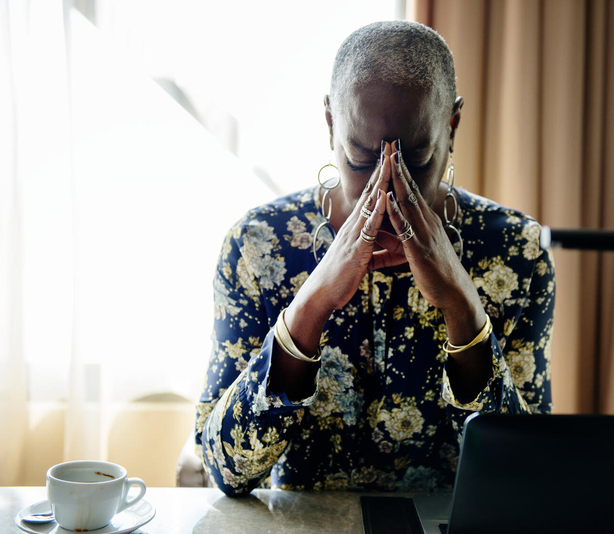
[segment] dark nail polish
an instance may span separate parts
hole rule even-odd
[[[381,189],[378,189],[377,196],[377,200],[379,200],[381,196]]]
[[[383,154],[385,150],[385,147],[386,143],[383,139],[381,142],[381,153]]]
[[[388,194],[389,199],[394,203],[395,201],[396,203],[396,199],[393,191],[388,192]]]
[[[385,156],[384,152],[382,152],[381,157],[381,165],[383,165],[385,160]]]
[[[395,152],[394,156],[395,162],[398,165],[400,162],[399,155],[399,151]]]
[[[401,153],[402,150],[401,145],[401,141],[399,137],[396,142],[396,148],[399,153]]]

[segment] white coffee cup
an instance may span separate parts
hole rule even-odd
[[[67,530],[89,531],[101,528],[109,524],[116,514],[135,504],[142,499],[146,491],[146,484],[140,478],[127,478],[127,471],[119,465],[100,461],[73,461],[59,464],[49,469],[46,478],[47,496],[52,508],[56,522],[63,528]],[[128,497],[128,491],[133,486],[137,486],[141,489],[137,495]]]

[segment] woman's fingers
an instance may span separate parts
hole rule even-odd
[[[361,200],[366,200],[372,193],[375,189],[377,182],[381,180],[381,176],[383,164],[383,159],[381,155],[379,160],[374,171],[368,181],[362,193]]]
[[[358,237],[366,246],[373,247],[377,239],[379,230],[386,212],[386,192],[378,188],[376,193],[374,192],[376,198],[374,208],[370,211],[368,217],[365,213],[363,208],[361,212],[362,217],[366,219],[360,228]]]
[[[402,159],[402,152],[396,151],[391,158],[394,163],[391,170],[391,174],[394,190],[401,205],[409,210],[413,208],[421,211],[425,206],[425,202],[420,193],[419,187],[410,174]]]
[[[411,177],[403,171],[401,163],[396,164],[396,160],[392,170],[392,178],[394,190],[388,193],[389,202],[387,207],[390,220],[400,241],[406,243],[415,235],[415,232],[424,232],[427,225],[425,218],[425,212],[429,210],[429,206],[422,207],[419,198],[420,194],[416,184]],[[391,159],[395,160],[399,152],[396,152]],[[412,188],[411,182],[415,185]]]
[[[415,235],[411,222],[421,227],[424,222],[420,202],[424,202],[421,196],[417,185],[410,175],[402,160],[401,150],[396,150],[395,154],[390,153],[401,144],[397,142],[391,144],[383,143],[384,148],[378,167],[372,176],[354,210],[358,214],[354,219],[356,236],[368,247],[373,247],[376,241],[384,247],[384,251],[375,252],[381,258],[374,258],[374,262],[398,264],[404,251],[404,245]],[[382,236],[382,244],[376,239],[386,211],[389,216],[397,235],[397,243],[393,244],[394,236],[390,235]],[[392,179],[395,192],[404,197],[405,207],[401,206],[393,192],[386,194]]]
[[[401,209],[397,200],[391,191],[388,195],[387,212],[388,210],[389,217],[397,235],[398,240],[400,246],[404,247],[411,239],[415,237],[415,231],[410,221],[406,218]],[[418,210],[417,206],[415,209]]]
[[[374,172],[366,185],[360,198],[356,205],[353,213],[366,209],[372,211],[375,205],[377,190],[381,189],[385,192],[388,188],[391,177],[391,162],[389,157],[392,151],[392,146],[388,143],[382,143],[383,149],[380,155],[380,159]]]

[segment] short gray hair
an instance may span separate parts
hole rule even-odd
[[[452,54],[444,39],[434,30],[417,22],[403,21],[389,21],[372,23],[353,32],[342,44],[337,53],[333,67],[330,92],[331,108],[334,114],[343,109],[351,88],[356,85],[362,86],[372,83],[387,83],[402,87],[419,87],[427,90],[436,89],[439,93],[440,103],[444,111],[451,111],[456,97],[456,83],[454,65]]]

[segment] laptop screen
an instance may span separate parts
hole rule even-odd
[[[567,533],[614,532],[610,511],[614,505],[614,416],[474,414],[466,421],[453,498],[448,534]]]

